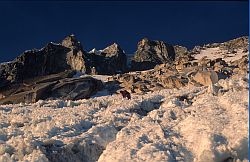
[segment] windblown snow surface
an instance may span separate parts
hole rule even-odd
[[[246,55],[249,55],[248,51],[246,54],[245,52],[244,54],[243,49],[236,49],[235,51],[236,53],[229,54],[228,55],[227,50],[223,50],[218,47],[214,47],[216,48],[208,48],[204,50],[201,50],[201,52],[199,54],[195,55],[195,57],[198,61],[199,60],[203,57],[206,56],[208,60],[209,59],[214,59],[218,58],[223,57],[223,59],[227,62],[234,61],[239,59]]]
[[[62,162],[66,161],[107,162],[162,162],[160,161],[169,162],[179,161],[192,162],[220,162],[233,160],[236,161],[248,161],[248,104],[249,89],[247,80],[247,76],[236,79],[219,80],[219,84],[223,87],[222,92],[217,97],[207,92],[207,87],[188,87],[178,90],[174,89],[170,90],[165,89],[144,95],[133,95],[131,100],[122,99],[121,95],[104,96],[92,98],[87,100],[69,101],[56,100],[42,101],[32,104],[0,105],[0,161],[34,161],[39,162],[54,161],[58,161]],[[188,99],[182,99],[184,95]]]

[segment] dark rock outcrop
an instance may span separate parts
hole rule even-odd
[[[73,70],[83,72],[87,71],[86,70],[84,58],[84,53],[85,53],[82,49],[81,44],[76,39],[73,35],[72,35],[65,38],[62,42],[62,44],[49,43],[43,48],[39,50],[37,49],[26,51],[22,54],[13,60],[13,61],[6,64],[0,64],[1,73],[0,76],[0,80],[2,80],[1,84],[9,82],[22,82],[23,80],[39,76],[43,76],[51,74],[55,74],[67,70]]]
[[[100,54],[96,53],[90,53],[87,55],[88,65],[89,68],[87,72],[90,73],[91,71],[90,69],[94,67],[95,67],[95,72],[98,74],[109,74],[123,73],[127,71],[127,58],[124,52],[118,44],[115,43],[100,51]]]
[[[70,65],[72,71],[73,70],[79,71],[85,73],[86,71],[86,59],[85,57],[86,53],[83,49],[80,42],[76,39],[74,35],[71,35],[67,37],[62,41],[62,46],[63,46],[70,49],[70,50],[67,54],[67,64]]]
[[[131,62],[131,69],[134,70],[146,70],[154,68],[155,65],[165,63],[170,63],[175,60],[175,51],[173,46],[162,41],[152,41],[146,38],[144,38],[139,42],[137,46],[137,50]]]
[[[115,43],[108,47],[103,50],[100,54],[88,53],[84,51],[80,43],[74,35],[70,35],[63,40],[60,44],[49,43],[43,48],[39,50],[37,49],[26,51],[12,61],[4,64],[0,64],[0,87],[6,86],[11,83],[20,83],[27,79],[35,77],[48,75],[57,73],[62,72],[66,70],[72,70],[76,72],[86,73],[89,74],[93,73],[98,74],[105,74],[109,75],[119,73],[123,73],[127,71],[127,59],[125,54],[119,45]]]
[[[75,74],[71,71],[67,71],[56,74],[53,74],[45,76],[37,77],[33,79],[25,80],[21,83],[11,84],[5,87],[0,89],[0,104],[13,104],[23,102],[28,103],[32,103],[37,101],[41,99],[46,99],[50,98],[55,99],[74,100],[79,99],[88,98],[93,95],[99,90],[101,90],[103,86],[102,82],[98,80],[91,77],[75,78],[70,78]]]

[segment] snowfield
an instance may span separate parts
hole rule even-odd
[[[56,100],[42,101],[32,104],[0,105],[0,161],[6,162],[11,161],[34,161],[38,162],[55,161],[81,161],[92,162],[96,161],[101,162],[164,162],[180,161],[187,162],[218,162],[229,161],[233,159],[238,162],[243,161],[245,162],[249,160],[248,153],[248,109],[249,103],[248,98],[249,94],[248,77],[243,77],[235,80],[233,79],[219,80],[219,84],[223,87],[217,96],[208,93],[207,87],[187,87],[179,90],[175,89],[169,90],[165,89],[144,95],[133,95],[131,100],[124,99],[119,95],[110,95],[92,98],[87,100],[68,101]]]
[[[237,53],[232,53],[228,54],[227,51],[228,50],[223,50],[218,47],[213,47],[215,48],[208,48],[204,50],[201,50],[201,52],[199,54],[195,55],[195,59],[199,60],[203,58],[204,57],[208,57],[206,58],[212,60],[218,58],[223,57],[223,59],[227,62],[231,62],[237,60],[238,60],[244,56],[249,55],[249,52],[245,53],[244,54],[243,49],[238,49],[234,51]]]

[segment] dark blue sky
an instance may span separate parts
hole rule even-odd
[[[169,43],[182,45],[191,48],[195,45],[200,45],[211,42],[221,42],[244,35],[248,35],[248,2],[242,2],[238,1],[232,2],[223,1],[219,2],[213,1],[214,2],[204,1],[198,2],[194,1],[184,2],[121,2],[55,2],[0,2],[0,31],[1,35],[0,44],[0,62],[11,60],[27,49],[40,48],[50,41],[59,42],[67,35],[74,33],[82,44],[85,50],[89,50],[93,48],[101,49],[116,41],[128,53],[133,53],[136,49],[137,42],[144,37],[151,39],[163,40]]]

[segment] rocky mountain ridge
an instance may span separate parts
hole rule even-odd
[[[248,37],[242,37],[222,43],[214,43],[201,46],[197,46],[193,49],[188,51],[186,47],[178,46],[173,46],[162,41],[154,41],[144,38],[137,44],[137,50],[131,60],[131,68],[127,64],[127,57],[123,50],[119,45],[115,43],[102,50],[94,50],[87,52],[83,49],[81,44],[74,35],[69,35],[60,44],[53,43],[49,43],[43,48],[37,51],[37,49],[26,51],[11,62],[4,64],[0,64],[0,82],[1,92],[0,103],[27,102],[36,101],[40,99],[46,99],[46,89],[51,88],[49,85],[55,86],[60,83],[61,79],[57,74],[72,78],[74,74],[87,75],[113,75],[105,85],[109,89],[111,94],[117,92],[117,87],[123,88],[132,93],[144,93],[163,88],[180,88],[187,85],[193,84],[197,86],[201,85],[195,76],[195,74],[206,69],[206,71],[215,71],[219,79],[227,78],[235,74],[248,72]],[[61,90],[64,90],[69,93],[79,93],[77,86],[80,79],[74,79],[62,86]],[[94,90],[90,90],[88,93],[79,94],[83,98],[87,98],[99,89]],[[40,85],[40,77],[51,78],[42,84],[47,84],[45,87]],[[93,78],[92,83],[86,82],[85,89],[92,85],[96,85],[96,80]],[[64,91],[60,97],[71,99],[77,99],[74,97],[69,97]],[[27,86],[25,84],[29,79],[33,79],[34,84]],[[73,75],[69,76],[67,74],[70,70]],[[30,91],[28,87],[33,87],[34,91]],[[65,89],[68,85],[69,90]],[[98,87],[104,87],[98,84]],[[44,92],[39,95],[38,92]]]
[[[117,73],[122,73],[137,70],[145,70],[152,69],[156,65],[164,63],[171,63],[178,58],[184,55],[200,53],[199,52],[203,49],[215,47],[221,47],[219,48],[228,50],[228,53],[233,52],[234,49],[239,48],[243,48],[246,53],[248,50],[248,37],[246,36],[238,38],[222,43],[214,43],[201,46],[196,46],[191,50],[189,50],[185,47],[177,45],[173,46],[162,41],[154,41],[144,38],[138,42],[137,49],[132,59],[132,67],[130,70],[126,65],[127,59],[123,50],[119,45],[115,43],[103,50],[96,50],[96,53],[92,51],[88,52],[84,51],[81,44],[74,35],[69,35],[60,43],[58,44],[50,42],[46,46],[39,50],[35,49],[26,51],[15,59],[5,64],[0,64],[1,73],[0,78],[12,81],[16,81],[36,76],[40,76],[64,71],[69,69],[89,74],[91,73],[91,68],[95,67],[98,74],[107,74],[111,75]],[[112,64],[112,62],[119,62],[115,65],[109,67],[108,64]],[[24,76],[20,76],[14,73],[23,73]],[[97,67],[105,64],[105,68]],[[29,67],[31,71],[27,71],[26,67]],[[106,62],[102,60],[109,60]],[[54,61],[56,57],[56,62]]]

